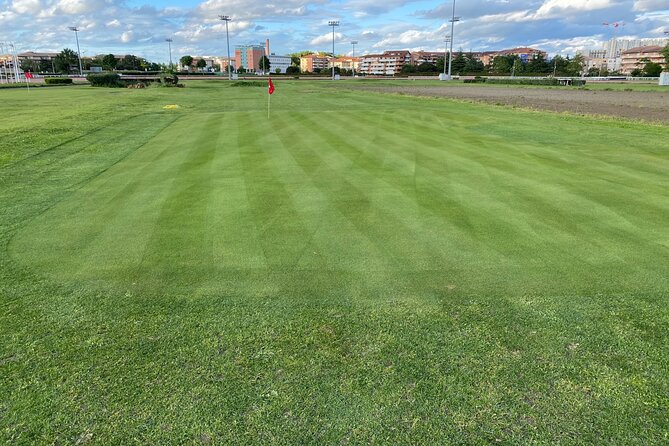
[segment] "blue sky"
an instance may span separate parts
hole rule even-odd
[[[272,53],[282,54],[304,50],[327,50],[331,48],[331,29],[327,25],[328,20],[339,20],[341,25],[336,31],[336,53],[351,54],[351,40],[358,40],[356,54],[378,52],[389,49],[442,50],[444,37],[448,32],[452,1],[402,0],[281,0],[276,2],[251,0],[162,1],[148,0],[0,0],[0,41],[14,41],[19,50],[58,51],[65,47],[75,48],[74,35],[66,27],[78,25],[82,53],[87,56],[104,53],[136,54],[161,63],[168,59],[166,38],[173,38],[173,54],[175,58],[185,55],[225,55],[225,27],[216,17],[220,14],[233,16],[230,26],[231,45],[263,42],[270,37]],[[466,50],[491,50],[522,46],[538,47],[554,54],[572,55],[581,50],[600,47],[614,35],[631,38],[664,37],[664,30],[669,31],[669,0],[458,0],[455,13],[463,19],[456,26],[454,46]],[[625,23],[616,29],[603,26],[603,22]]]

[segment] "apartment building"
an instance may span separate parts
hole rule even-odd
[[[300,68],[301,72],[306,73],[306,72],[313,73],[315,69],[327,69],[329,66],[329,57],[323,55],[315,54],[311,54],[300,57]]]
[[[329,64],[329,68],[333,67],[333,66],[338,68],[342,70],[351,70],[357,72],[359,71],[361,58],[357,57],[341,57],[339,58],[330,59]]]
[[[627,75],[631,74],[635,69],[642,69],[648,61],[664,65],[666,61],[662,53],[663,46],[645,46],[641,47],[633,48],[621,53],[621,72]]]
[[[439,51],[435,52],[433,51],[416,51],[411,53],[411,64],[415,65],[419,65],[423,63],[429,63],[436,64],[439,59],[443,59],[445,56],[445,51]]]
[[[390,76],[399,74],[403,66],[411,63],[411,52],[404,50],[398,51],[387,51],[382,54],[374,54],[361,57],[359,72],[363,74],[372,75],[379,75]]]
[[[507,49],[499,51],[472,53],[472,56],[478,58],[485,66],[490,65],[495,57],[502,56],[518,56],[523,63],[526,63],[532,60],[536,57],[540,55],[546,58],[548,54],[544,51],[527,47],[518,47],[520,48]]]

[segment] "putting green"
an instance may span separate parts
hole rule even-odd
[[[561,123],[556,117],[548,125],[569,125],[570,136],[549,137],[550,128],[530,139],[524,125],[532,125],[532,113],[516,113],[514,127],[508,129],[509,119],[489,109],[460,116],[447,109],[428,107],[400,114],[395,110],[353,110],[349,112],[276,111],[270,120],[254,111],[176,113],[175,120],[145,143],[18,231],[10,245],[10,253],[20,262],[48,276],[66,280],[144,287],[158,291],[177,286],[182,291],[224,292],[232,287],[242,292],[254,283],[277,290],[293,281],[322,283],[323,278],[346,283],[345,276],[382,288],[391,283],[410,294],[421,294],[424,285],[435,290],[457,286],[472,292],[525,290],[582,291],[598,287],[648,287],[648,279],[658,280],[664,269],[658,259],[668,259],[667,235],[662,218],[668,211],[663,173],[667,160],[642,154],[644,148],[621,151],[580,139],[582,132],[605,132],[606,124],[591,130],[588,122]],[[137,122],[129,121],[115,128],[116,137],[132,131]],[[423,285],[411,292],[416,281]]]

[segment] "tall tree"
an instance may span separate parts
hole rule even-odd
[[[108,54],[103,57],[101,61],[102,63],[102,67],[104,70],[108,70],[110,71],[115,69],[117,65],[118,62],[116,58],[113,54]]]
[[[493,72],[497,74],[501,74],[508,75],[512,70],[514,60],[512,56],[507,56],[501,55],[496,57],[492,60],[491,67]]]
[[[137,56],[131,55],[127,55],[120,60],[117,64],[116,68],[123,70],[139,70],[141,67],[141,60]]]
[[[258,69],[262,71],[264,73],[269,72],[270,66],[270,62],[269,58],[265,55],[263,55],[259,60],[258,65]]]
[[[189,55],[187,55],[180,58],[180,62],[181,66],[186,67],[187,70],[190,71],[190,68],[193,62],[193,57]]]
[[[585,57],[581,54],[577,54],[574,58],[570,60],[567,66],[565,71],[567,75],[572,76],[579,76],[583,73],[585,65]]]
[[[665,69],[668,73],[669,71],[669,42],[661,51],[661,52],[664,57],[666,62],[665,67]]]
[[[198,59],[197,63],[196,61],[196,66],[200,71],[208,65],[204,59]]]
[[[61,51],[54,59],[54,67],[57,72],[62,73],[69,74],[72,68],[78,66],[78,58],[77,53],[70,49],[66,48]]]
[[[647,77],[659,77],[663,70],[663,68],[661,64],[652,62],[647,62],[644,67],[643,70],[643,75]]]

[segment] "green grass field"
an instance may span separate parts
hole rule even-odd
[[[268,120],[266,90],[199,81],[180,89],[113,90],[78,87],[2,91],[3,115],[0,133],[0,442],[15,444],[665,444],[669,441],[669,128],[448,101],[341,90],[326,82],[278,82]],[[179,104],[179,110],[163,111],[167,104]]]

